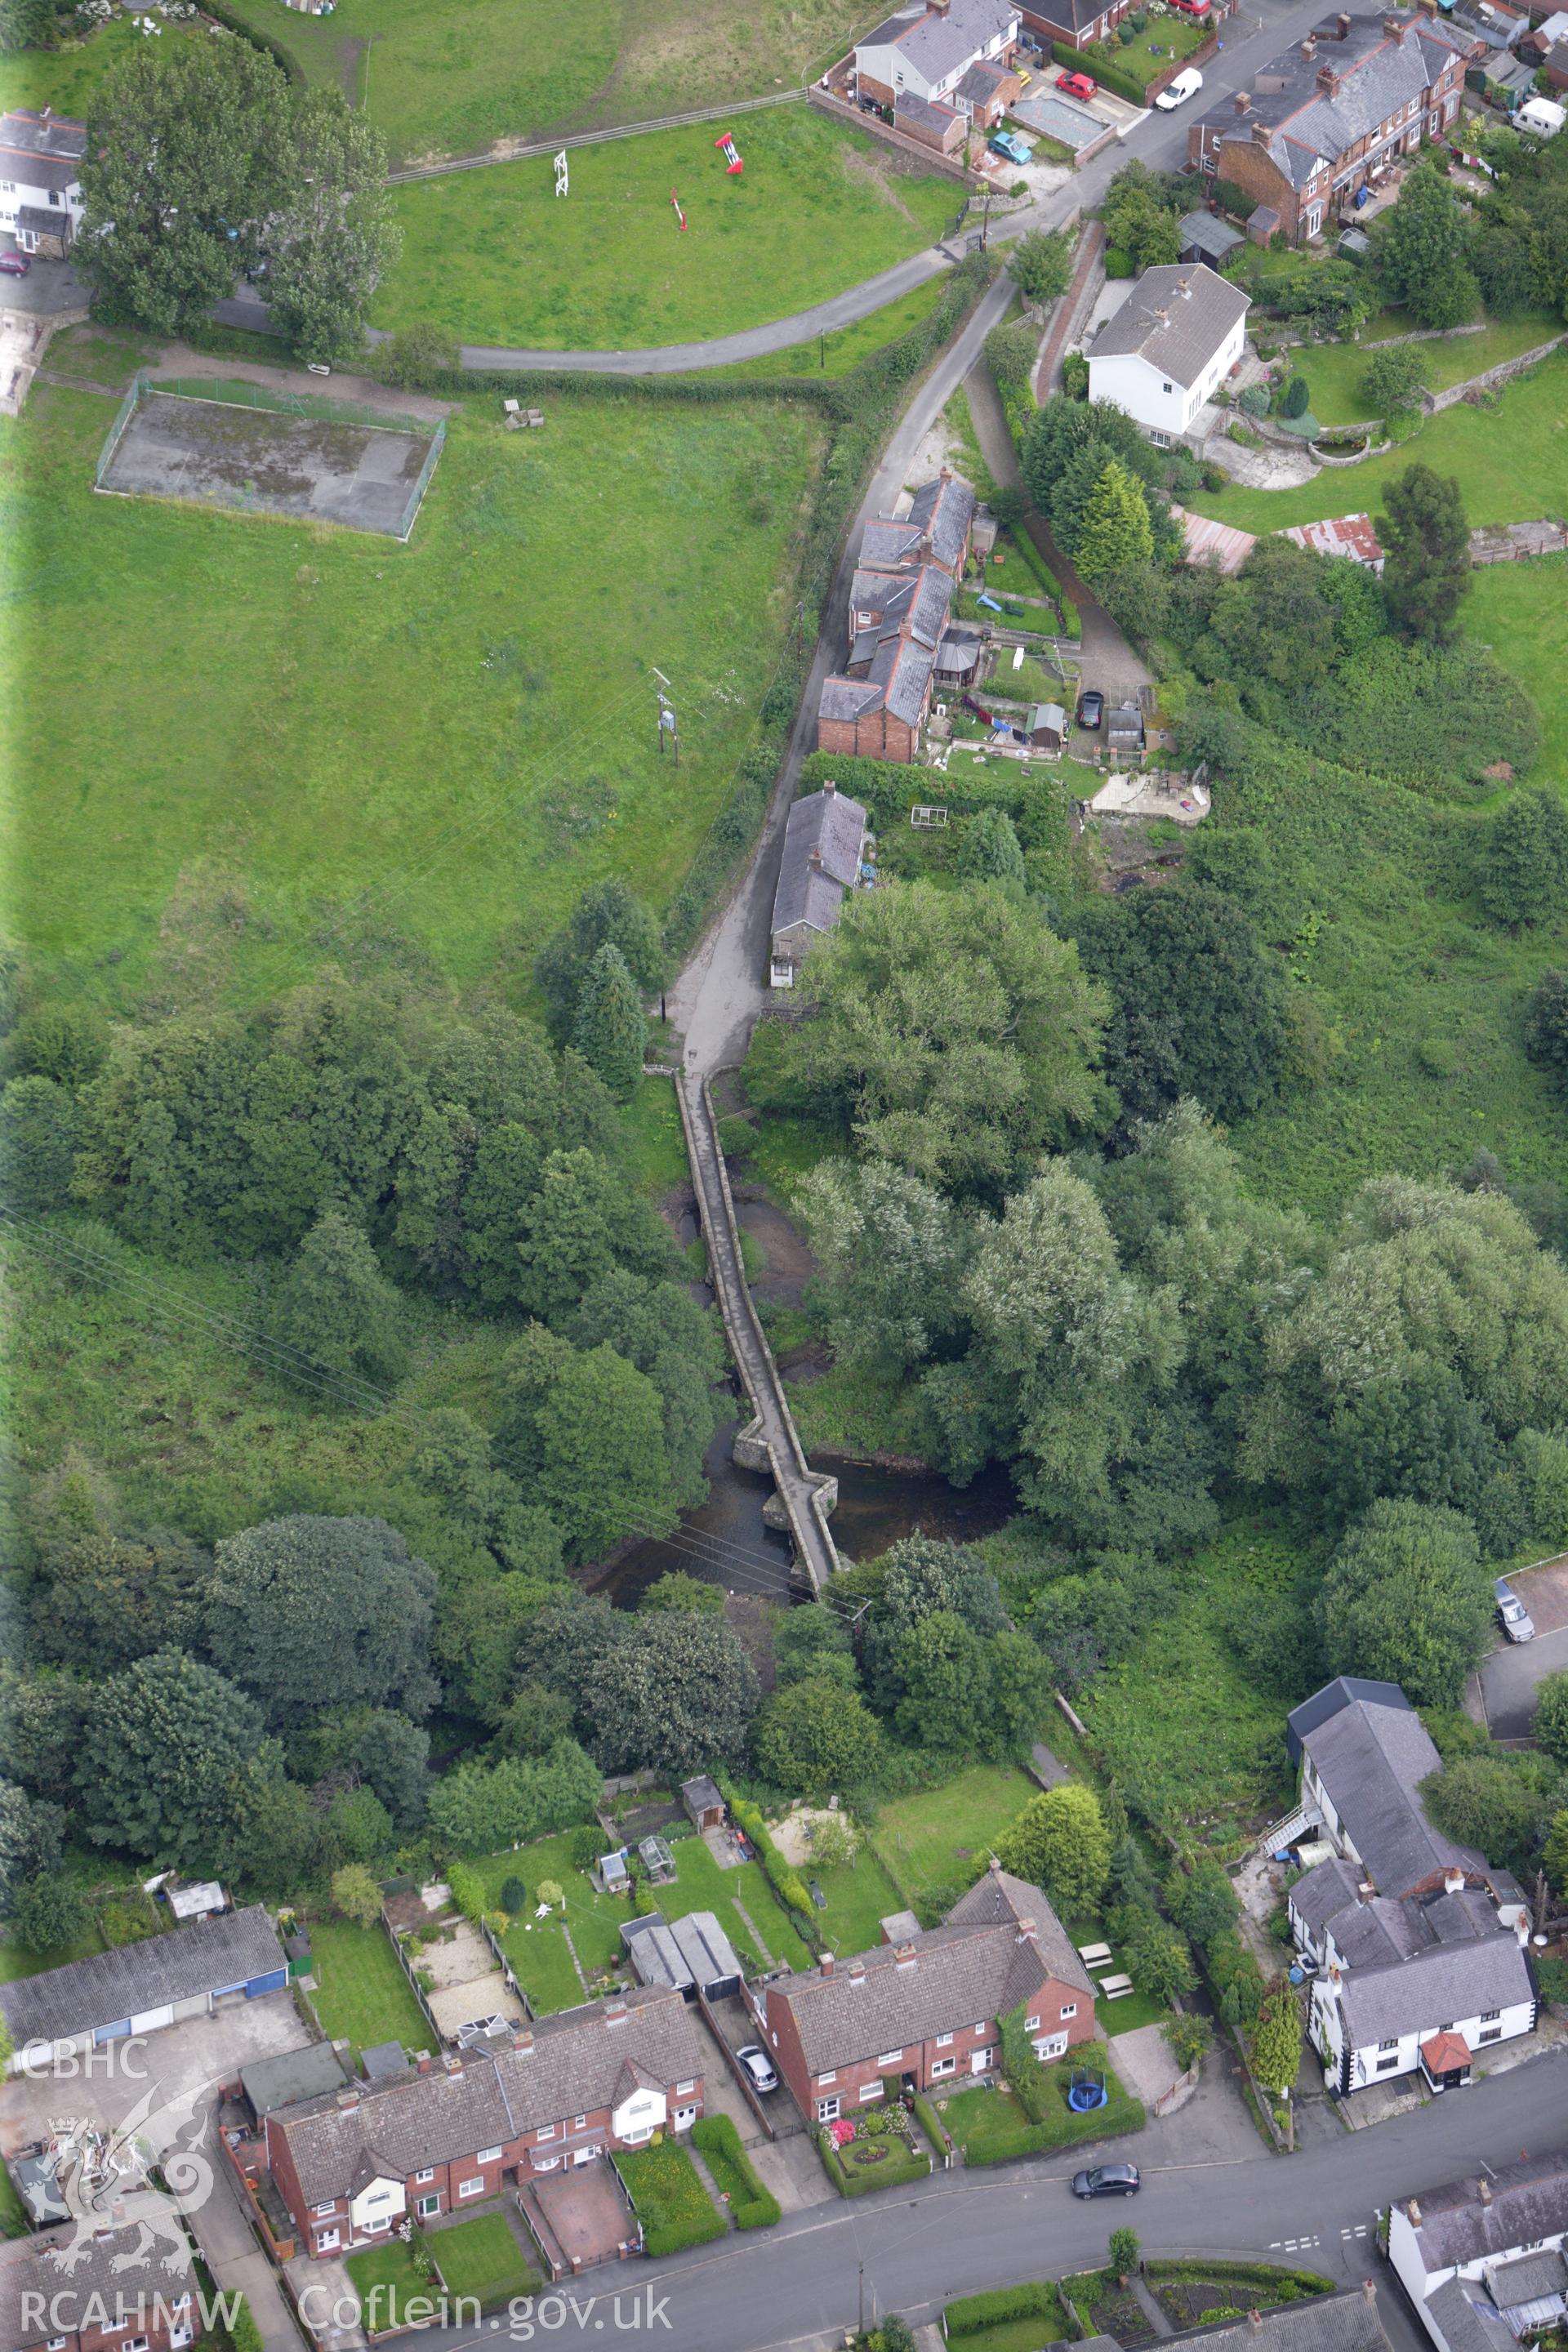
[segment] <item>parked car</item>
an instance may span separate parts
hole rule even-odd
[[[1187,68],[1176,75],[1166,88],[1155,97],[1154,104],[1160,110],[1173,110],[1196,94],[1203,86],[1203,76],[1196,68]]]
[[[1082,2200],[1110,2196],[1129,2196],[1137,2192],[1142,2185],[1138,2167],[1129,2163],[1118,2162],[1079,2171],[1074,2176],[1071,2185],[1073,2193]]]
[[[26,276],[31,267],[29,257],[18,249],[7,249],[0,253],[0,274],[19,278]]]
[[[1505,1633],[1510,1642],[1522,1643],[1533,1638],[1536,1631],[1532,1619],[1504,1577],[1494,1581],[1494,1596]]]
[[[1104,697],[1099,690],[1086,689],[1079,695],[1077,710],[1077,722],[1081,729],[1098,730],[1102,724],[1104,714]]]
[[[988,142],[989,147],[1006,160],[1019,166],[1026,165],[1032,160],[1032,149],[1016,133],[1007,131],[1000,131],[991,136]]]
[[[1096,94],[1098,85],[1091,77],[1080,71],[1068,71],[1058,76],[1056,85],[1058,89],[1087,104]]]
[[[1207,19],[1212,12],[1211,0],[1169,0],[1173,10],[1201,21]]]
[[[758,2045],[746,2045],[736,2052],[737,2060],[743,2068],[754,2089],[760,2093],[773,2092],[778,2086],[778,2074],[765,2052]]]

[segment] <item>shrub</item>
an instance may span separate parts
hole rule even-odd
[[[1245,222],[1257,208],[1258,200],[1252,197],[1240,185],[1223,179],[1215,179],[1211,194],[1224,212]]]
[[[459,1863],[448,1865],[447,1879],[453,1901],[463,1916],[477,1924],[484,1915],[487,1906],[484,1885],[477,1872]]]
[[[1238,395],[1237,404],[1249,417],[1261,418],[1268,414],[1271,404],[1271,397],[1268,388],[1261,383],[1254,383],[1246,386]]]
[[[1124,248],[1108,247],[1103,257],[1107,279],[1130,278],[1134,273],[1134,263],[1131,254]]]
[[[1230,478],[1225,467],[1215,462],[1205,462],[1200,467],[1205,489],[1211,493],[1216,493],[1225,488]]]
[[[500,1888],[500,1902],[502,1909],[511,1916],[519,1916],[528,1906],[530,1898],[524,1883],[515,1875],[508,1875]]]
[[[1089,383],[1089,365],[1087,357],[1080,352],[1069,352],[1063,360],[1063,390],[1068,396],[1076,400],[1087,400]]]
[[[370,1928],[380,1916],[382,1900],[380,1890],[369,1869],[361,1864],[350,1864],[332,1873],[331,1893],[333,1908],[344,1918],[361,1928]]]
[[[1263,446],[1262,437],[1250,426],[1234,420],[1228,427],[1228,438],[1239,446],[1258,449]]]

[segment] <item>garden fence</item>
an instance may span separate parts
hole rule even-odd
[[[444,446],[447,429],[446,422],[443,418],[438,423],[417,478],[405,509],[396,536],[405,542],[409,537],[422,499]]]
[[[143,392],[152,391],[184,398],[247,407],[325,422],[357,424],[368,427],[425,434],[430,431],[429,421],[321,394],[291,392],[238,379],[160,378],[154,382],[143,375],[138,379]]]
[[[101,488],[104,478],[143,392],[148,378],[139,371],[132,378],[100,451],[95,475],[95,488]]]

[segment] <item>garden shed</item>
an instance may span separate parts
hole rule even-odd
[[[682,1784],[680,1793],[683,1805],[693,1824],[700,1831],[722,1826],[726,1809],[722,1794],[714,1780],[706,1773],[691,1777]]]

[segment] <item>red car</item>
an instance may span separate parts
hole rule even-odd
[[[1093,79],[1080,71],[1070,71],[1058,75],[1056,88],[1080,101],[1087,102],[1096,94],[1097,85]]]
[[[26,256],[16,249],[7,249],[0,253],[0,273],[18,278],[25,277],[30,270],[30,261]]]
[[[1200,20],[1207,18],[1211,13],[1211,0],[1170,0],[1171,6],[1177,12]]]

